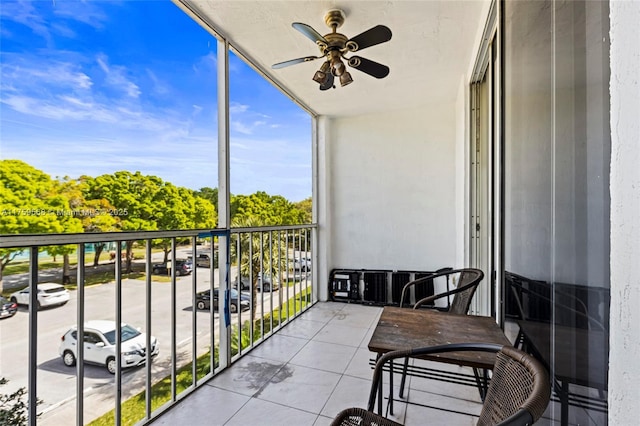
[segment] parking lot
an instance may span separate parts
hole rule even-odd
[[[37,390],[38,398],[43,401],[38,409],[43,413],[38,423],[56,425],[75,420],[75,369],[64,365],[58,351],[62,335],[76,323],[77,307],[77,291],[70,291],[70,301],[62,306],[43,309],[38,312],[37,352],[38,375]],[[196,314],[196,332],[193,334],[192,277],[188,275],[176,279],[176,342],[178,367],[192,361],[194,335],[197,355],[208,352],[211,343],[209,311],[198,310]],[[23,305],[14,317],[0,321],[0,334],[2,341],[0,352],[0,375],[11,381],[3,387],[3,394],[27,385],[28,339],[28,310]],[[159,340],[160,353],[152,365],[152,383],[169,374],[171,365],[171,284],[166,282],[153,282],[151,293],[151,334]],[[85,422],[113,408],[114,398],[114,378],[104,366],[86,365],[84,382],[85,396]],[[124,279],[122,283],[122,320],[146,333],[145,314],[146,286],[144,280]],[[114,282],[85,288],[85,320],[100,319],[115,320],[116,288]],[[122,376],[122,388],[123,400],[144,389],[146,370],[140,367],[125,370]],[[197,267],[197,291],[203,290],[210,287],[210,269]],[[258,294],[263,300],[265,310],[279,305],[279,291]],[[219,326],[219,314],[214,312],[215,336]],[[242,312],[242,321],[248,319],[250,313]],[[238,322],[237,314],[232,314],[232,324]],[[258,299],[257,310],[262,304]]]

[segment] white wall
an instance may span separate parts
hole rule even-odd
[[[638,425],[637,405],[640,392],[640,365],[637,361],[640,348],[640,280],[638,273],[638,262],[640,258],[640,138],[639,112],[640,108],[640,36],[640,2],[612,1],[610,5],[611,69],[610,89],[611,99],[611,125],[612,145],[611,168],[611,294],[609,392],[609,425]]]
[[[326,239],[327,269],[340,268],[410,270],[431,270],[446,266],[463,266],[456,263],[463,258],[459,251],[464,249],[459,243],[458,209],[464,194],[457,194],[464,186],[456,183],[465,177],[459,175],[456,163],[456,122],[455,103],[365,116],[320,120],[326,133],[320,143],[325,145],[321,150],[325,182],[318,185],[326,204],[320,207],[325,218],[320,231]]]

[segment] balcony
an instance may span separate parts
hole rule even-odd
[[[391,66],[392,75],[382,82],[360,75],[350,87],[321,92],[309,80],[315,68],[296,67],[274,73],[270,65],[289,57],[309,55],[309,44],[289,27],[298,19],[320,28],[326,7],[323,2],[223,2],[175,1],[187,14],[218,38],[218,76],[229,75],[229,56],[245,60],[310,113],[312,124],[314,225],[305,230],[278,228],[284,247],[312,253],[314,269],[303,277],[284,260],[285,292],[263,294],[251,310],[229,313],[194,309],[196,293],[205,288],[231,288],[241,271],[200,270],[188,276],[153,276],[152,240],[167,239],[174,260],[182,239],[188,239],[193,260],[198,253],[198,232],[182,231],[76,236],[1,236],[0,249],[21,244],[32,265],[25,284],[33,286],[47,277],[38,270],[38,249],[50,245],[76,245],[84,261],[84,246],[98,238],[117,243],[116,258],[125,250],[125,261],[112,263],[112,281],[99,287],[77,287],[64,309],[19,310],[20,328],[11,320],[0,321],[2,375],[11,379],[2,392],[24,387],[44,402],[29,401],[30,424],[85,424],[113,409],[111,424],[124,423],[126,400],[138,394],[145,408],[133,420],[145,423],[205,423],[189,416],[206,410],[206,423],[211,423],[211,413],[237,408],[223,417],[231,423],[251,423],[249,415],[281,421],[276,412],[309,414],[300,424],[326,422],[338,408],[366,402],[368,365],[365,327],[356,325],[347,345],[318,339],[323,335],[340,336],[331,325],[352,317],[373,317],[379,308],[319,303],[327,298],[327,277],[333,267],[412,270],[467,265],[480,267],[492,281],[484,281],[472,308],[474,313],[502,317],[504,273],[507,269],[554,285],[558,282],[612,290],[611,363],[595,363],[595,368],[611,375],[612,424],[632,424],[639,372],[630,369],[637,346],[637,294],[632,288],[637,253],[635,188],[629,180],[636,169],[635,124],[618,111],[633,111],[637,102],[618,102],[634,95],[636,62],[625,44],[636,36],[635,11],[627,11],[625,2],[369,2],[347,2],[349,35],[383,22],[394,30],[393,48],[372,51],[372,57]],[[60,335],[72,325],[79,325],[100,307],[108,307],[114,322],[131,320],[150,334],[163,333],[160,357],[128,372],[112,376],[97,367],[79,363],[75,369],[65,368],[57,352]],[[464,413],[429,412],[435,423],[471,423],[479,402],[474,392],[458,387],[443,395],[443,383],[411,380],[409,397],[430,396],[438,407],[465,406]],[[319,408],[300,407],[291,395],[306,395],[287,386],[304,382],[304,390],[314,389],[302,367],[339,376]],[[126,240],[142,241],[142,279],[126,276]],[[608,424],[607,414],[571,406],[570,424]],[[229,240],[208,249],[248,254],[231,232],[207,237]],[[218,77],[220,117],[230,118],[229,81]],[[222,119],[218,142],[228,157],[219,156],[220,175],[227,173],[230,135]],[[408,423],[425,418],[420,406],[398,404],[397,418]],[[305,346],[331,343],[336,352],[315,351],[313,361],[300,365]],[[167,398],[154,402],[152,385],[166,378]],[[347,363],[341,372],[319,367],[333,357]],[[288,339],[304,339],[296,352],[284,361]],[[296,307],[274,321],[274,312],[292,299]],[[250,239],[275,238],[267,230],[246,231]],[[268,374],[252,369],[249,361],[276,366]],[[325,324],[312,335],[294,334],[317,322]],[[561,417],[555,402],[549,407],[549,425]],[[104,292],[102,303],[87,303],[91,293]],[[241,335],[242,324],[255,315],[258,321]],[[262,267],[248,266],[251,286]],[[71,274],[81,283],[87,271],[81,267]],[[250,395],[246,381],[254,377],[259,380]],[[128,292],[134,282],[140,292],[133,298]],[[231,393],[237,405],[217,397]],[[270,405],[267,418],[259,406]],[[64,327],[51,329],[60,320]],[[188,380],[177,382],[183,372]],[[355,349],[349,357],[344,348]]]
[[[51,280],[51,270],[38,271],[38,251],[46,245],[76,243],[78,254],[69,302],[62,307],[35,309],[21,308],[16,317],[0,323],[1,330],[9,345],[3,345],[3,370],[14,388],[23,386],[42,401],[29,406],[31,424],[224,424],[328,424],[340,410],[352,406],[365,406],[370,390],[373,354],[366,348],[382,310],[380,306],[318,301],[313,296],[319,289],[315,278],[313,242],[314,226],[286,226],[211,232],[185,231],[39,236],[37,246],[30,236],[10,236],[2,245],[19,244],[30,250],[32,273],[5,280],[15,286],[20,277],[30,290],[45,276]],[[406,399],[395,399],[395,411],[387,416],[405,424],[420,424],[426,417],[434,424],[474,424],[481,409],[481,399],[467,368],[424,362],[437,375],[446,373],[447,380],[409,377]],[[61,335],[70,327],[77,327],[81,335],[86,321],[104,319],[135,325],[158,338],[161,354],[152,359],[150,351],[142,352],[147,365],[124,370],[121,359],[113,376],[102,365],[80,362],[73,368],[66,366],[56,350]],[[231,289],[245,274],[255,277],[254,269],[268,272],[277,288],[256,292],[260,280],[249,280],[249,290],[241,292],[250,302],[245,310],[233,297],[199,307],[198,292]],[[96,287],[88,285],[93,267],[87,264],[87,247],[99,241],[115,239],[116,256],[100,266],[113,272],[113,280]],[[607,412],[583,409],[573,406],[568,424],[603,424]],[[192,273],[181,276],[176,266],[180,257],[199,257],[208,252],[214,264],[193,265]],[[142,258],[133,260],[134,275],[128,275],[126,246],[144,247]],[[160,239],[169,240],[168,262],[159,262],[164,253],[151,251]],[[504,332],[514,342],[517,326],[508,320]],[[560,408],[557,400],[549,406],[547,423]],[[221,260],[228,251],[231,260],[228,276]],[[74,356],[79,360],[89,355],[86,345]],[[116,353],[124,352],[125,338],[116,342]],[[313,259],[302,269],[300,258]],[[32,291],[29,306],[38,304]],[[116,260],[118,250],[124,253],[120,263]],[[84,258],[86,268],[77,268]],[[158,264],[168,268],[160,272]]]

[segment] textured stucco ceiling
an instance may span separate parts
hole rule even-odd
[[[300,100],[318,114],[333,116],[356,115],[417,106],[455,99],[461,79],[474,56],[474,43],[484,24],[487,0],[459,1],[455,0],[433,1],[231,1],[185,0],[188,4],[276,81],[287,88]],[[382,63],[390,67],[390,75],[379,80],[356,70],[350,70],[354,82],[350,85],[322,92],[311,78],[323,61],[318,60],[277,70],[270,69],[272,64],[304,56],[319,55],[315,44],[291,27],[292,22],[304,22],[323,34],[330,32],[323,19],[327,10],[341,8],[346,14],[346,21],[338,31],[352,37],[378,24],[387,25],[394,35],[390,41],[361,51],[360,56]]]

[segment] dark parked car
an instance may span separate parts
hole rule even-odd
[[[234,313],[238,311],[238,297],[240,294],[240,307],[243,312],[250,309],[250,296],[238,292],[237,290],[231,289],[230,299],[231,297],[230,312]],[[201,310],[210,309],[210,289],[196,293],[196,307]],[[218,310],[219,298],[219,291],[217,287],[214,291],[214,297],[213,301],[214,305],[214,310]]]
[[[270,275],[265,275],[264,284],[264,292],[276,291],[280,288],[277,280],[273,283]],[[243,276],[240,280],[241,286],[240,290],[250,290],[250,282],[249,277]],[[259,274],[257,280],[257,290],[262,293],[263,290],[263,285],[262,274]],[[237,278],[233,285],[236,288],[238,288],[238,282]]]
[[[17,311],[18,306],[16,302],[10,301],[0,295],[0,318],[5,318],[12,317]]]
[[[187,260],[176,259],[176,271],[177,275],[189,275],[192,271],[193,267],[192,263]],[[166,263],[162,263],[154,264],[152,268],[152,273],[158,275],[170,275],[170,270],[168,266],[170,267],[171,263],[170,261]]]
[[[197,267],[201,267],[210,268],[211,266],[211,258],[209,254],[201,253],[196,256],[196,265]],[[218,268],[218,258],[217,253],[216,251],[214,258],[214,268]],[[192,261],[192,257],[190,256],[187,258],[191,261]]]

